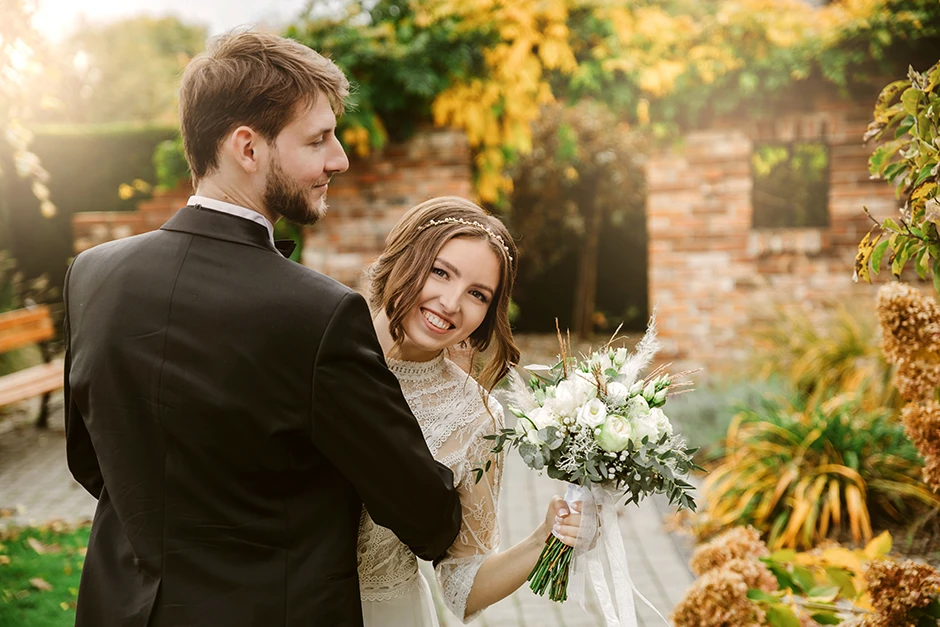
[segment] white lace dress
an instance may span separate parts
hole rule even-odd
[[[497,502],[503,460],[493,464],[480,482],[476,483],[471,469],[492,458],[492,441],[482,437],[497,432],[503,425],[502,408],[495,399],[488,398],[489,411],[484,403],[480,386],[462,370],[442,354],[430,362],[409,362],[389,360],[389,368],[399,379],[404,395],[419,423],[431,452],[437,460],[452,469],[463,512],[459,535],[435,571],[445,603],[450,611],[465,623],[477,616],[465,614],[466,602],[476,574],[483,561],[498,548]],[[375,524],[364,509],[360,524],[358,543],[358,570],[365,627],[431,627],[439,625],[428,583],[418,569],[417,557],[389,530]]]

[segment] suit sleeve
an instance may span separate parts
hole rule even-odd
[[[72,360],[71,333],[68,288],[71,274],[74,263],[66,273],[63,292],[65,314],[64,323],[65,356],[64,379],[65,429],[68,467],[76,481],[80,484],[95,498],[99,497],[103,488],[104,482],[93,445],[83,417],[71,391],[70,376]]]
[[[350,293],[343,298],[333,315],[321,343],[314,372],[314,409],[312,435],[314,443],[354,485],[373,520],[379,525],[389,528],[418,556],[426,560],[439,559],[453,542],[460,528],[461,509],[451,470],[433,459],[416,420],[402,394],[398,381],[387,367],[364,299],[358,293]]]

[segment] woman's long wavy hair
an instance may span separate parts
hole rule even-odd
[[[520,352],[513,340],[508,314],[510,299],[517,270],[518,256],[514,241],[503,223],[472,202],[459,197],[437,197],[424,202],[410,209],[388,235],[383,253],[364,273],[370,288],[370,305],[374,313],[383,309],[389,321],[389,332],[398,348],[404,339],[403,323],[406,316],[417,305],[426,280],[443,246],[455,237],[485,240],[499,260],[500,280],[483,322],[469,336],[471,372],[478,354],[486,350],[495,338],[494,350],[479,374],[478,381],[490,392],[519,360]],[[501,242],[479,226],[450,221],[429,225],[446,219],[480,223],[501,238]]]

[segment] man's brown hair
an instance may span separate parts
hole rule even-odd
[[[271,34],[247,31],[220,36],[210,41],[208,48],[189,63],[183,75],[180,90],[180,121],[185,152],[192,174],[194,184],[218,166],[218,152],[223,139],[236,128],[243,125],[250,127],[268,141],[274,141],[282,129],[300,112],[313,105],[319,97],[327,96],[336,115],[342,114],[349,91],[349,83],[342,71],[331,61],[298,42]]]

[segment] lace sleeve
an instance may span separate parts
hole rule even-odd
[[[478,570],[484,561],[499,548],[499,530],[497,520],[497,504],[503,464],[503,454],[497,460],[491,450],[494,442],[483,437],[496,432],[503,426],[503,409],[495,399],[489,399],[489,406],[493,417],[484,411],[483,417],[474,424],[475,429],[465,441],[463,451],[464,471],[456,473],[458,477],[458,490],[462,507],[462,519],[461,528],[457,538],[436,568],[436,575],[441,588],[444,601],[448,608],[465,623],[474,619],[480,612],[466,616],[466,602]],[[483,465],[488,458],[494,461],[477,484],[471,468]]]

